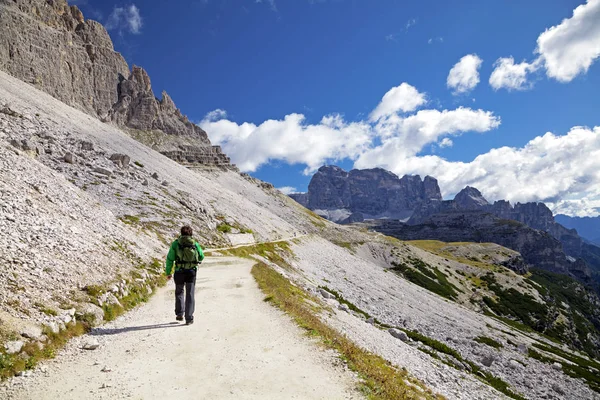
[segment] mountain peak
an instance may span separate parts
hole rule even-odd
[[[484,198],[480,191],[476,188],[467,186],[462,190],[455,196],[454,200],[459,209],[472,210],[480,209],[481,207],[489,205],[488,201]]]

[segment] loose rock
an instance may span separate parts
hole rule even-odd
[[[560,363],[556,362],[552,364],[552,368],[555,370],[559,370],[558,371],[562,370],[562,365]]]
[[[22,329],[20,333],[22,337],[28,338],[34,340],[40,340],[43,334],[41,327],[34,325],[30,325],[32,326],[26,326],[28,327]]]
[[[20,352],[23,347],[25,343],[22,341],[10,341],[5,344],[6,353],[9,354],[15,354]]]
[[[97,339],[93,338],[89,338],[85,343],[82,348],[86,350],[96,350],[100,345],[100,344]]]
[[[64,156],[64,160],[66,163],[73,164],[75,163],[75,156],[71,153],[66,153]]]
[[[327,299],[335,299],[335,296],[326,290],[321,288],[320,290],[319,288],[319,294],[320,292],[321,296]]]
[[[395,328],[390,328],[388,331],[392,336],[403,341],[403,342],[407,342],[409,341],[409,337],[408,336],[405,332]]]
[[[98,173],[99,174],[107,176],[111,176],[113,173],[113,172],[105,168],[101,167],[96,167],[95,169],[94,167],[94,172]]]
[[[493,364],[496,359],[497,358],[493,355],[487,355],[481,359],[481,362],[484,366],[489,367]]]

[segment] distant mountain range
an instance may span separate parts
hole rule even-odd
[[[555,221],[566,227],[572,229],[576,229],[579,235],[593,244],[600,245],[600,217],[572,217],[560,214],[554,216]]]
[[[513,205],[504,200],[489,203],[477,188],[467,187],[458,193],[453,200],[443,200],[437,180],[433,177],[405,176],[401,178],[390,172],[382,169],[353,170],[348,172],[336,166],[322,166],[312,178],[307,193],[289,195],[294,199],[316,213],[335,222],[346,224],[366,221],[371,228],[401,239],[431,239],[449,241],[493,242],[520,252],[530,265],[550,271],[569,275],[584,283],[598,288],[600,281],[600,247],[592,244],[592,240],[582,238],[575,229],[569,229],[556,221],[550,209],[544,203],[517,203]]]

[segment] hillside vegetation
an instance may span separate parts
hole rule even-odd
[[[440,256],[407,243],[362,230],[335,225],[313,214],[265,183],[229,169],[210,168],[191,170],[153,151],[117,129],[69,107],[15,79],[0,73],[0,151],[2,195],[1,257],[10,261],[10,267],[0,273],[0,301],[3,335],[2,370],[12,372],[34,367],[37,359],[52,356],[54,350],[41,353],[32,349],[53,349],[71,335],[112,318],[146,299],[162,281],[158,278],[167,246],[183,223],[192,224],[203,247],[228,248],[237,232],[250,232],[257,244],[230,250],[231,254],[255,259],[271,269],[312,298],[322,298],[323,306],[309,309],[332,332],[342,332],[349,344],[380,358],[376,361],[400,371],[393,379],[400,378],[410,392],[413,385],[450,398],[456,393],[476,393],[474,397],[493,398],[502,396],[538,398],[566,391],[584,399],[592,396],[594,360],[532,332],[523,331],[482,314],[470,300],[475,287],[496,301],[486,277],[491,272],[503,290],[510,286],[538,300],[542,294],[517,274],[500,265],[487,263],[483,256],[472,264],[463,262],[473,255],[445,249]],[[567,355],[578,362],[577,368],[557,370],[547,360],[562,362]],[[374,385],[369,394],[378,399],[381,389]],[[536,358],[519,349],[524,347],[541,354]],[[518,366],[528,365],[526,376]]]

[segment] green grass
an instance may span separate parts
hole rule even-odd
[[[393,262],[391,263],[393,267],[389,269],[403,275],[407,280],[443,297],[453,300],[457,298],[456,287],[449,283],[445,275],[436,268],[427,268],[422,265],[428,265],[417,259],[411,259],[415,268],[411,268],[406,264],[402,262]],[[420,261],[418,263],[412,260]]]
[[[71,338],[81,335],[89,331],[90,326],[80,321],[72,322],[66,325],[66,329],[58,333],[54,333],[47,329],[43,332],[48,338],[43,349],[39,349],[35,343],[29,342],[23,347],[22,352],[28,356],[24,358],[18,354],[10,355],[0,351],[0,380],[8,378],[15,375],[19,372],[32,369],[36,366],[38,362],[44,359],[53,358],[59,349],[63,347]]]
[[[329,288],[326,286],[319,286],[319,288],[323,289],[330,293],[334,295],[337,301],[348,306],[349,309],[364,316],[367,319],[371,318],[371,315],[359,308],[355,305],[349,301],[344,298],[340,293],[333,289]]]
[[[217,226],[217,230],[222,233],[229,233],[232,231],[233,227],[224,222],[222,223],[221,223]]]
[[[504,347],[501,343],[491,338],[484,336],[479,336],[473,339],[475,341],[479,343],[485,344],[496,349],[499,349]]]
[[[310,299],[301,289],[291,285],[289,281],[264,264],[260,263],[253,268],[253,274],[265,294],[264,301],[274,304],[290,314],[300,326],[307,330],[308,334],[323,338],[321,332],[311,323],[307,323],[305,318],[316,319],[319,324],[323,323],[315,316],[314,299]],[[508,396],[518,400],[525,400],[522,396],[512,390],[509,384],[487,372],[483,372],[473,363],[465,359],[454,349],[444,343],[416,332],[400,328],[396,328],[402,330],[413,340],[418,341],[432,349],[423,351],[436,354],[435,351],[446,354],[470,366],[476,377]],[[268,243],[226,250],[224,253],[235,256],[247,258],[257,254],[261,255],[266,258],[284,268],[289,268],[289,264],[280,254],[290,255],[288,242],[280,242],[278,243]],[[381,377],[380,373],[376,373],[376,377],[372,382],[365,385],[368,398],[377,399],[413,398],[401,396],[389,396],[388,392],[382,389]],[[369,314],[344,298],[342,294],[325,286],[319,286],[335,296],[339,302],[345,304],[353,311],[362,315],[366,318],[372,318]],[[261,283],[260,279],[255,275],[260,269],[262,274],[269,275],[269,280],[275,280],[275,282]],[[306,303],[300,317],[295,316],[297,311],[293,311],[302,301]],[[360,363],[358,367],[349,362],[349,366],[358,372],[360,376],[365,377]],[[385,328],[392,328],[392,326],[382,323],[374,318],[375,324]],[[323,340],[326,344],[337,343],[326,336]],[[349,360],[344,351],[334,347],[345,359]],[[282,289],[284,293],[276,293],[276,287],[289,288],[289,294],[287,289]],[[325,329],[331,329],[333,334],[340,336],[338,332],[325,325]],[[405,383],[392,381],[392,385],[405,385]],[[432,272],[437,280],[438,276],[436,272]],[[389,365],[383,358],[383,365]],[[414,261],[418,265],[416,268],[424,266]],[[391,393],[398,393],[394,390],[390,389]],[[367,371],[372,367],[366,366]],[[390,377],[385,379],[398,379]],[[288,299],[283,302],[282,298]]]
[[[83,290],[92,298],[96,298],[103,294],[106,290],[106,288],[102,286],[98,285],[88,285],[83,288]]]
[[[481,276],[482,281],[484,281],[489,289],[496,295],[496,299],[485,296],[483,298],[484,303],[496,314],[500,316],[513,316],[521,322],[539,332],[543,332],[549,323],[548,318],[549,310],[547,305],[537,302],[535,298],[528,294],[524,294],[513,288],[505,289],[498,285],[492,272],[489,272],[485,275]]]
[[[142,168],[144,168],[144,164],[142,164],[142,163],[138,161],[134,161],[134,164],[139,167]]]
[[[55,333],[46,328],[44,332],[48,339],[41,350],[34,342],[27,342],[21,352],[25,354],[27,358],[23,358],[20,354],[11,355],[5,354],[4,347],[0,345],[0,379],[6,379],[22,371],[34,368],[38,362],[44,359],[53,358],[59,350],[72,338],[88,332],[95,321],[95,316],[91,314],[85,314],[77,317],[77,320],[65,325],[65,329]],[[155,259],[146,269],[150,276],[143,285],[139,283],[131,283],[128,287],[129,295],[119,298],[122,306],[104,307],[104,319],[109,320],[117,316],[143,302],[148,301],[152,291],[145,291],[146,284],[152,289],[158,286],[163,286],[167,283],[159,261]],[[95,299],[107,290],[102,286],[98,285],[89,285],[82,290]],[[17,335],[2,335],[2,340],[17,340]],[[129,282],[133,281],[136,275],[135,270]]]
[[[459,247],[474,244],[470,242],[449,242],[449,243],[433,240],[415,240],[405,242],[414,246],[449,260],[455,261],[481,269],[488,270],[494,267],[494,265],[484,262],[478,261],[464,257],[457,256],[445,248],[450,246]],[[477,243],[481,245],[489,245],[486,243]]]
[[[317,299],[313,299],[299,288],[293,285],[284,277],[263,263],[258,263],[252,268],[252,273],[260,288],[270,300],[272,304],[280,308],[291,316],[297,324],[301,327],[311,336],[318,338],[324,346],[336,350],[347,363],[348,367],[359,375],[362,381],[360,389],[368,399],[394,400],[399,399],[427,399],[442,398],[438,395],[435,395],[422,384],[409,376],[405,369],[398,369],[382,358],[357,346],[345,336],[330,327],[320,320],[309,303],[314,303]],[[423,391],[416,389],[415,385],[419,386]]]
[[[131,215],[125,215],[119,218],[124,223],[128,225],[130,225],[139,224],[140,220],[140,217]]]
[[[406,333],[409,338],[413,340],[418,341],[439,352],[449,355],[459,360],[463,360],[463,357],[454,349],[453,349],[444,343],[437,340],[424,335],[416,331],[401,329]]]
[[[556,362],[560,363],[564,373],[576,379],[582,379],[593,390],[600,393],[600,376],[596,373],[589,370],[590,367],[600,370],[600,364],[595,361],[591,361],[575,355],[567,353],[560,349],[549,345],[535,343],[533,346],[558,356],[569,361],[567,362],[561,359],[554,359],[546,356],[531,348],[528,349],[528,356],[542,362],[550,364]]]
[[[569,315],[575,326],[576,334],[581,344],[580,348],[593,357],[600,357],[600,352],[589,337],[590,334],[600,338],[600,323],[596,327],[590,320],[598,319],[598,314],[593,303],[588,300],[590,290],[585,288],[579,283],[570,277],[563,275],[537,269],[532,269],[530,278],[525,281],[538,290],[543,297],[550,299],[555,307],[559,307],[563,302],[569,305],[570,309],[569,311],[563,309],[563,313]],[[560,327],[555,327],[552,331],[548,332],[549,335],[563,341],[568,341],[573,342],[573,339],[565,338],[565,331]]]
[[[331,240],[332,243],[340,247],[345,248],[352,251],[353,250],[352,245],[350,242],[347,242],[335,240]]]
[[[289,247],[289,243],[285,242],[270,242],[268,243],[261,243],[253,245],[243,246],[221,251],[225,254],[242,258],[252,258],[252,256],[257,255],[262,257],[280,266],[285,269],[291,270],[292,268],[288,261],[286,260],[285,256],[291,256],[293,255]]]

